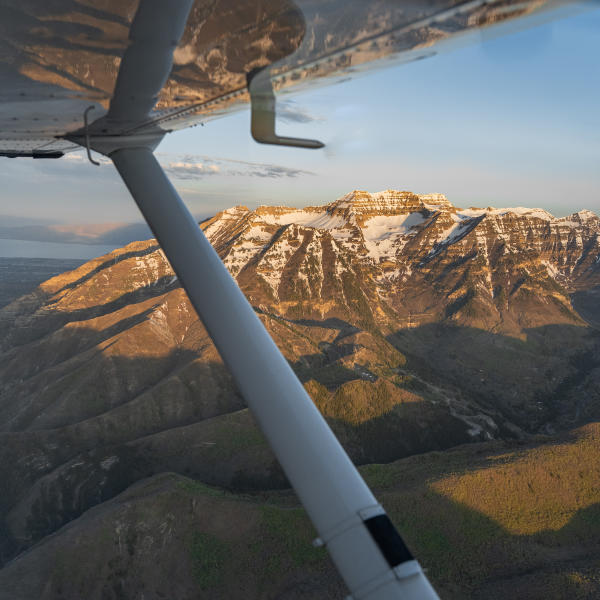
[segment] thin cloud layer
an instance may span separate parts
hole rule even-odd
[[[89,160],[85,154],[80,151],[76,151],[65,154],[60,160],[65,161],[76,164],[81,163],[89,164]],[[100,166],[111,165],[112,161],[108,157],[95,153],[94,154],[94,160],[100,163]]]
[[[285,122],[298,123],[303,124],[318,121],[323,121],[323,118],[314,115],[304,108],[300,107],[297,103],[292,100],[287,100],[281,101],[280,99],[277,103],[277,118]]]
[[[177,179],[184,180],[195,180],[217,175],[229,177],[251,177],[270,178],[274,179],[296,177],[300,175],[313,175],[314,173],[304,170],[266,163],[256,163],[252,162],[192,155],[178,156],[174,157],[167,154],[157,154],[158,158],[167,174]]]
[[[205,162],[201,162],[190,160],[183,160],[181,161],[172,161],[162,165],[165,171],[171,176],[178,179],[197,179],[202,178],[205,176],[219,174],[221,170],[219,165],[215,164],[205,164]]]
[[[302,175],[314,175],[314,172],[268,163],[257,163],[230,159],[216,158],[200,155],[176,155],[165,153],[157,153],[156,155],[161,165],[167,174],[175,179],[182,180],[199,180],[210,176],[241,177],[253,177],[277,179],[296,177]],[[62,160],[67,162],[62,164],[76,165],[89,164],[88,158],[82,153],[68,153]],[[112,161],[108,158],[100,155],[95,155],[95,159],[99,162],[101,167],[112,165]]]

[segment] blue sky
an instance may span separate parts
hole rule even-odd
[[[318,138],[327,143],[324,150],[313,151],[257,145],[250,137],[248,110],[166,137],[157,152],[187,204],[196,215],[208,215],[232,205],[282,204],[299,206],[326,203],[355,188],[376,191],[388,188],[407,189],[419,193],[442,192],[457,206],[541,206],[560,216],[586,207],[600,213],[600,9],[596,8],[508,35],[477,34],[470,43],[428,59],[375,72],[343,83],[284,99],[284,108],[303,117],[302,121],[280,121],[279,133]],[[35,161],[2,159],[0,167],[3,188],[0,194],[0,220],[9,225],[27,219],[72,223],[137,221],[140,217],[111,165],[95,168],[83,160]]]

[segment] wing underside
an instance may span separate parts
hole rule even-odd
[[[389,0],[212,0],[190,0],[191,10],[186,24],[173,8],[165,12],[165,3],[158,0],[107,0],[100,4],[87,0],[28,1],[17,4],[0,0],[0,156],[56,157],[79,146],[71,140],[83,133],[84,111],[94,105],[90,134],[114,136],[181,129],[244,107],[250,99],[247,89],[247,74],[269,67],[274,89],[280,93],[351,75],[384,62],[417,60],[437,52],[465,33],[563,4],[554,0],[439,0],[398,2]],[[163,55],[171,56],[173,39],[180,39],[169,62],[162,71],[156,68]]]

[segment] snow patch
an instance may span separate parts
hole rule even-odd
[[[271,288],[276,299],[279,299],[278,292],[279,285],[283,274],[283,269],[291,257],[296,252],[297,247],[291,245],[287,239],[280,239],[265,253],[257,266],[257,272],[267,283]],[[299,234],[300,243],[304,237]]]
[[[555,279],[561,275],[560,271],[553,265],[547,261],[541,261],[541,263],[545,266],[547,270],[549,275],[554,279]]]
[[[504,215],[512,213],[513,214],[541,219],[547,221],[554,221],[556,220],[554,216],[546,210],[539,208],[516,207],[498,208],[489,207],[487,208],[472,208],[459,210],[456,214],[460,217],[478,217],[484,215],[504,216]]]
[[[272,233],[265,231],[263,227],[254,225],[245,232],[243,237],[246,239],[260,240],[261,241],[266,242],[270,241],[272,237]]]
[[[300,210],[295,210],[289,212],[278,214],[266,214],[259,217],[262,221],[268,224],[281,226],[294,224],[303,226],[329,230],[340,228],[348,224],[344,217],[339,215],[333,216],[325,210],[321,212],[317,212]]]
[[[394,255],[401,237],[415,233],[412,229],[421,224],[427,219],[419,212],[415,212],[403,215],[387,216],[377,216],[367,219],[362,227],[362,231],[365,242],[365,246],[370,256],[376,259]]]

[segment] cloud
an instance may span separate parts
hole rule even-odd
[[[191,180],[201,178],[206,176],[219,174],[221,169],[219,165],[215,164],[204,164],[206,163],[193,160],[180,160],[178,161],[172,161],[162,165],[167,174],[175,178],[182,180]]]
[[[157,153],[156,156],[167,175],[175,181],[199,181],[208,179],[246,178],[277,179],[282,180],[307,175],[314,175],[313,172],[271,163],[260,163],[199,155],[185,154]],[[35,180],[38,184],[70,181],[71,185],[78,181],[84,192],[96,183],[104,185],[112,184],[123,187],[111,160],[107,157],[94,153],[94,159],[100,163],[99,167],[92,165],[83,151],[69,153],[57,161],[35,161],[10,163],[10,169],[2,169],[2,165],[7,163],[0,163],[0,175],[10,175],[19,180]]]
[[[175,156],[167,154],[156,154],[166,173],[175,179],[184,180],[195,180],[217,175],[229,177],[254,177],[278,179],[283,178],[291,178],[303,175],[313,175],[314,173],[305,170],[267,163],[256,163],[247,161],[191,155]]]
[[[325,120],[321,117],[315,116],[305,109],[301,108],[292,100],[283,100],[285,101],[278,100],[276,110],[277,114],[277,118],[285,122],[302,123],[306,123]]]
[[[313,175],[314,173],[305,170],[267,163],[258,163],[222,158],[217,158],[201,155],[181,155],[165,153],[157,153],[156,155],[165,172],[174,179],[181,180],[198,180],[213,176],[240,177],[254,177],[278,179],[296,177],[302,175]],[[65,155],[61,160],[60,166],[67,171],[81,173],[82,167],[91,167],[86,154],[82,152],[73,152]],[[99,162],[101,167],[112,166],[112,161],[108,158],[98,154],[94,154],[94,159]],[[106,174],[106,170],[94,168],[94,175]],[[108,170],[112,177],[113,173],[112,168]],[[85,170],[86,176],[90,175],[90,171]]]
[[[60,160],[69,162],[74,163],[80,163],[91,164],[86,154],[79,150],[71,152],[64,155]],[[108,157],[95,153],[94,152],[93,157],[96,162],[99,162],[101,166],[106,165],[111,165],[112,161]]]

